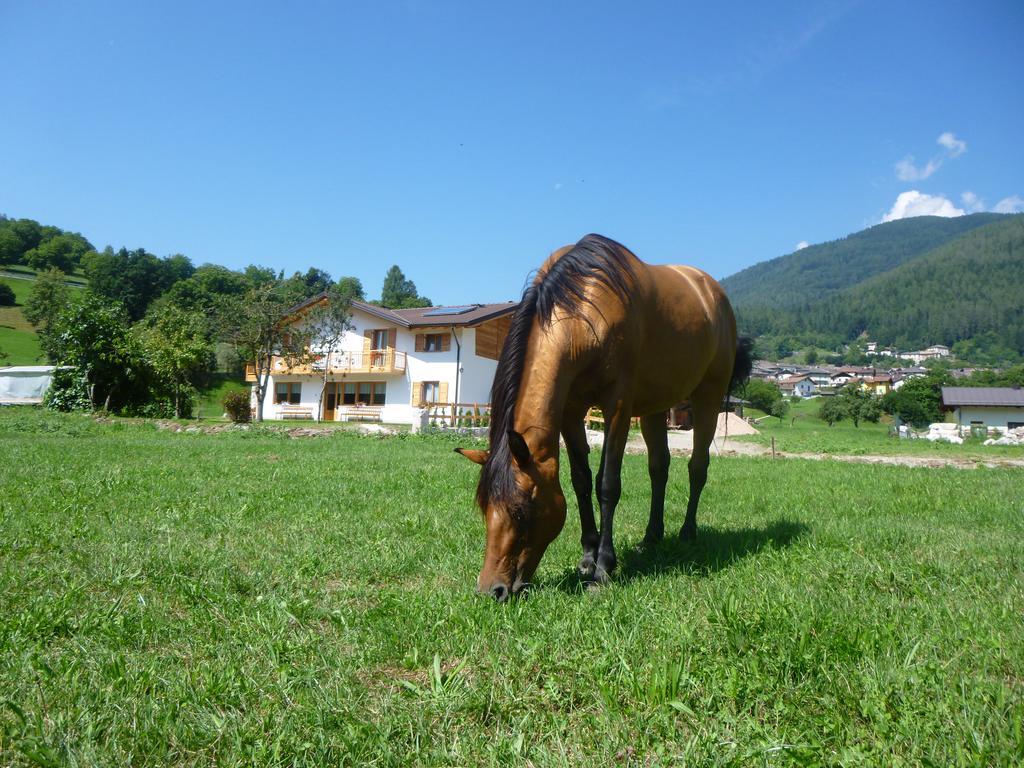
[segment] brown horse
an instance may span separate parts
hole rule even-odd
[[[693,453],[689,463],[690,496],[681,536],[689,540],[696,536],[696,510],[707,475],[710,447],[721,406],[732,383],[750,374],[749,344],[737,342],[735,318],[727,298],[716,281],[695,267],[647,265],[619,243],[593,234],[550,255],[524,293],[503,348],[491,391],[490,451],[456,450],[483,466],[475,498],[484,515],[487,537],[484,563],[476,587],[502,601],[519,592],[532,577],[547,546],[562,531],[567,505],[559,481],[559,433],[564,438],[581,521],[583,556],[578,569],[585,580],[606,581],[617,564],[612,532],[614,512],[621,492],[620,471],[632,416],[639,416],[647,450],[653,498],[644,542],[652,543],[664,537],[663,507],[670,459],[665,411],[684,400],[692,404],[694,423]],[[599,406],[605,417],[605,432],[597,483],[601,528],[595,525],[584,417],[591,406]]]

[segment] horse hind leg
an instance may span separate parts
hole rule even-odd
[[[641,431],[647,447],[648,461],[648,468],[651,484],[651,503],[649,520],[643,542],[643,546],[650,546],[660,541],[664,535],[664,510],[665,494],[671,457],[669,452],[666,419],[665,412],[641,417]]]
[[[724,394],[716,390],[710,394],[703,392],[695,392],[692,398],[694,424],[692,454],[688,464],[689,482],[689,496],[685,520],[679,535],[685,541],[692,541],[696,539],[697,531],[696,514],[701,494],[706,483],[710,457],[710,448],[717,427],[718,415]]]

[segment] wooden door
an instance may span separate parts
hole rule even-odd
[[[338,402],[338,384],[330,381],[326,386],[324,397],[323,416],[323,421],[333,421],[335,418],[335,413]]]

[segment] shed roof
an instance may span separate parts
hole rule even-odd
[[[943,404],[947,406],[997,406],[1024,407],[1024,390],[1017,388],[977,387],[942,387],[942,396]]]

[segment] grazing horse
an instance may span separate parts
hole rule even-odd
[[[670,459],[665,411],[686,399],[692,404],[694,436],[689,468],[690,494],[681,538],[692,539],[696,536],[696,510],[707,475],[709,451],[721,406],[733,382],[746,378],[750,369],[749,343],[738,343],[733,310],[717,281],[692,266],[650,266],[613,240],[592,234],[553,253],[541,267],[515,313],[500,356],[491,393],[490,451],[455,449],[482,467],[476,498],[486,524],[486,550],[477,588],[501,601],[522,590],[533,575],[547,546],[562,531],[567,505],[559,481],[559,434],[564,438],[581,521],[583,557],[578,568],[583,579],[605,582],[616,566],[612,521],[621,490],[620,472],[632,416],[639,416],[646,447],[653,495],[644,543],[657,542],[664,534],[663,508]],[[596,482],[601,528],[595,526],[592,482],[584,417],[591,406],[599,406],[605,417],[604,443]]]

